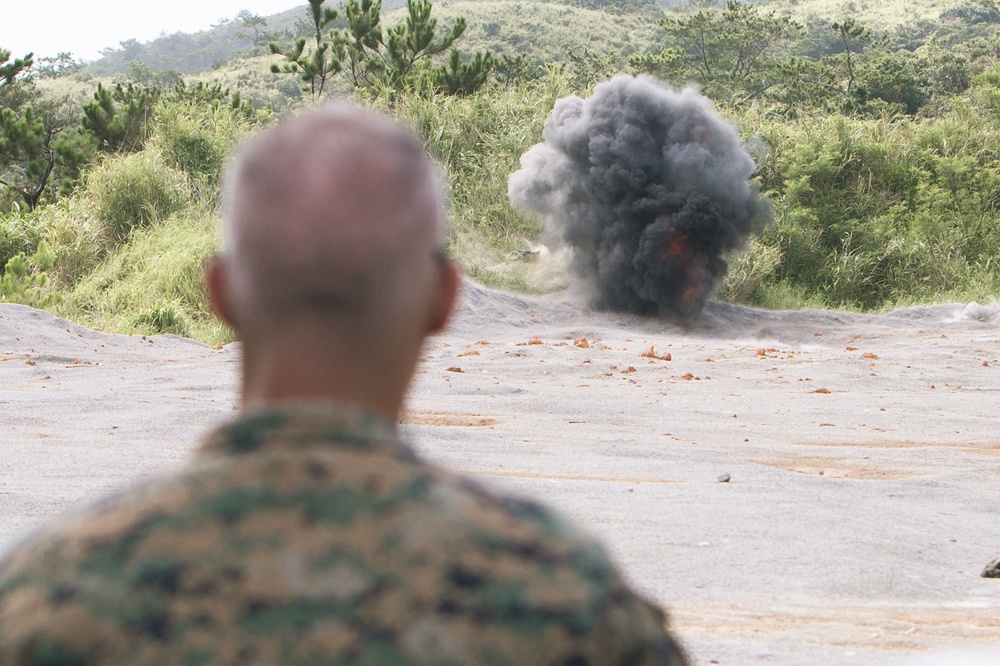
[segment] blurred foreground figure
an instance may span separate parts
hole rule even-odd
[[[343,106],[330,106],[282,124],[244,147],[226,176],[223,254],[206,268],[209,291],[219,315],[235,328],[243,343],[241,415],[208,436],[195,461],[179,475],[143,485],[38,534],[0,563],[0,664],[589,664],[684,664],[681,652],[664,628],[664,615],[630,590],[600,548],[537,504],[499,494],[419,460],[394,428],[426,337],[446,325],[460,282],[455,267],[443,257],[442,194],[436,174],[415,138],[384,119]]]

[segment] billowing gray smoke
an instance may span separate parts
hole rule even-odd
[[[770,205],[748,181],[756,166],[742,146],[735,129],[720,118],[707,98],[690,88],[679,92],[651,77],[634,78],[622,75],[598,85],[589,99],[571,97],[558,100],[540,142],[522,156],[520,169],[509,177],[509,199],[542,214],[547,226],[573,247],[574,269],[595,286],[594,307],[682,317],[699,312],[728,269],[724,256],[744,246],[748,236],[770,220]]]

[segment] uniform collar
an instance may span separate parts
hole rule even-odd
[[[291,402],[273,404],[245,411],[237,419],[216,429],[207,436],[199,452],[199,457],[210,457],[282,452],[300,449],[332,446],[356,450],[381,451],[412,458],[413,452],[400,440],[394,425],[367,408],[343,403],[310,403]]]

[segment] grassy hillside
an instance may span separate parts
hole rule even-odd
[[[460,2],[435,5],[435,14],[440,24],[451,25],[458,16],[465,16],[469,26],[460,42],[461,51],[468,52],[483,50],[513,55],[524,54],[536,62],[566,62],[568,50],[580,53],[586,49],[599,54],[614,52],[622,56],[649,49],[654,42],[658,29],[655,18],[649,14],[617,13],[552,3],[501,0],[490,2]],[[385,23],[390,24],[405,19],[404,10],[397,10],[386,14]]]
[[[435,4],[434,11],[440,26],[451,26],[458,17],[465,17],[469,27],[456,45],[466,54],[481,50],[513,56],[525,55],[533,65],[568,63],[570,53],[615,54],[611,66],[624,69],[626,56],[651,50],[660,36],[656,20],[660,12],[654,7],[640,13],[603,11],[549,2],[533,2],[529,0],[485,0],[481,2],[446,2]],[[236,55],[247,50],[249,43],[234,36],[243,28],[227,25],[193,35],[177,35],[158,39],[144,46],[134,62],[144,62],[152,71],[173,70],[183,73],[186,80],[221,85],[236,90],[259,106],[269,104],[279,113],[302,100],[298,80],[293,76],[271,74],[269,64],[282,61],[278,55]],[[54,95],[68,95],[78,100],[89,100],[97,81],[125,74],[129,69],[121,51],[91,65],[84,73],[71,77],[43,80],[40,84]],[[292,30],[302,8],[268,18],[267,30],[273,24],[281,29]],[[398,7],[385,12],[384,23],[388,27],[406,19],[405,9]],[[332,91],[347,92],[342,80],[333,83]],[[402,4],[402,0],[391,0],[394,5]],[[201,49],[200,44],[208,44],[211,48]],[[186,52],[188,60],[180,60]]]
[[[715,89],[675,52],[651,61],[665,80],[698,82],[755,148],[759,183],[774,204],[776,222],[739,258],[719,296],[732,301],[781,308],[808,306],[877,310],[915,302],[986,299],[1000,293],[1000,211],[1000,60],[996,47],[1000,16],[976,15],[978,0],[849,3],[838,0],[777,0],[768,6],[789,12],[810,26],[810,49],[796,42],[772,54],[763,94],[749,99],[719,92],[755,81],[720,78]],[[151,134],[131,152],[97,152],[84,168],[72,194],[50,195],[34,211],[12,204],[0,214],[0,299],[48,307],[69,319],[110,330],[177,333],[215,342],[229,338],[210,315],[199,285],[199,262],[215,248],[217,166],[237,139],[269,122],[269,112],[248,113],[221,103],[193,100],[162,84],[164,97],[146,118]],[[548,65],[512,82],[498,77],[477,93],[455,98],[418,86],[403,92],[369,89],[357,102],[381,107],[416,129],[448,175],[453,225],[449,248],[474,278],[509,288],[544,291],[563,279],[538,254],[539,220],[509,204],[506,181],[526,149],[536,142],[557,98],[588,94],[595,81],[649,61],[625,57],[668,46],[655,6],[629,13],[526,0],[435,3],[434,14],[442,31],[463,15],[469,28],[457,45],[466,55],[480,49]],[[294,76],[271,74],[269,67],[279,56],[249,54],[186,76],[189,92],[197,82],[217,83],[284,114],[307,103]],[[853,90],[845,85],[845,57],[829,24],[849,16],[895,39],[853,52]],[[99,79],[81,72],[36,83],[51,98],[68,97],[67,109],[90,99]],[[899,46],[943,35],[950,40],[907,50]],[[386,25],[402,21],[403,10],[388,11]],[[341,78],[332,89],[349,93]]]
[[[525,54],[534,62],[565,62],[568,49],[578,53],[586,49],[603,54],[613,51],[622,56],[648,49],[657,31],[656,21],[660,12],[653,6],[643,13],[622,13],[594,10],[552,2],[485,0],[481,2],[443,2],[435,4],[434,14],[442,25],[451,25],[458,16],[465,16],[469,26],[461,41],[462,50],[468,52],[482,49],[514,55]],[[186,75],[201,74],[212,80],[227,80],[227,85],[242,88],[246,78],[238,74],[245,66],[256,67],[260,62],[232,62],[239,56],[245,56],[254,51],[252,41],[237,35],[248,30],[234,22],[194,34],[179,34],[163,37],[142,45],[134,44],[92,63],[87,69],[89,74],[100,77],[127,73],[130,63],[143,62],[154,72],[172,70]],[[305,6],[269,17],[263,30],[275,33],[284,41],[290,41],[298,32],[296,25],[305,15]],[[383,4],[386,26],[405,20],[404,0],[386,0]],[[211,71],[225,69],[221,75],[211,76]]]
[[[210,70],[235,57],[249,53],[254,47],[253,41],[248,35],[254,32],[231,18],[228,22],[196,33],[178,33],[161,37],[144,44],[134,43],[124,44],[112,53],[90,64],[87,69],[90,74],[98,77],[126,73],[130,62],[144,62],[152,71],[166,71],[171,70],[184,74],[192,74]],[[301,7],[266,17],[266,24],[260,28],[262,35],[260,40],[263,44],[267,33],[273,33],[273,37],[296,35],[296,22],[305,17],[306,4]]]
[[[458,16],[465,16],[469,24],[462,50],[487,49],[491,51],[526,55],[534,61],[565,62],[567,50],[603,53],[613,51],[622,56],[643,51],[659,36],[656,24],[661,12],[654,5],[639,13],[622,13],[590,10],[560,2],[523,0],[465,0],[458,2],[435,3],[435,16],[448,25]],[[142,62],[155,72],[172,70],[186,75],[210,72],[256,50],[252,40],[239,34],[252,32],[234,20],[194,34],[180,33],[162,37],[145,44],[129,44],[88,65],[88,74],[99,77],[127,73],[130,63]],[[922,25],[921,35],[928,34],[930,26],[942,23],[941,17],[954,8],[979,7],[979,0],[766,0],[756,4],[774,9],[807,25],[853,18],[864,25],[882,32],[894,33]],[[266,17],[267,23],[260,28],[267,37],[288,40],[301,33],[301,23],[307,13],[304,6]],[[400,19],[404,0],[383,0],[386,24]],[[657,0],[658,6],[669,13],[690,4],[682,0]],[[258,53],[266,52],[262,37],[256,47]]]
[[[945,10],[964,3],[954,0],[772,0],[768,2],[757,3],[772,7],[781,13],[790,15],[802,22],[820,18],[832,21],[841,21],[847,18],[852,18],[864,24],[877,27],[882,30],[890,30],[922,20],[936,20]]]

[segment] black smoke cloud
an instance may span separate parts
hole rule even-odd
[[[573,248],[573,268],[594,287],[593,305],[598,308],[683,317],[698,313],[727,272],[725,256],[744,247],[750,234],[761,229],[771,218],[770,205],[748,181],[755,170],[754,161],[742,146],[736,130],[718,115],[711,102],[691,87],[678,92],[655,78],[619,76],[599,84],[589,98],[570,97],[558,100],[543,132],[544,141],[521,156],[521,169],[510,176],[508,195],[513,202],[542,214],[547,226]]]

